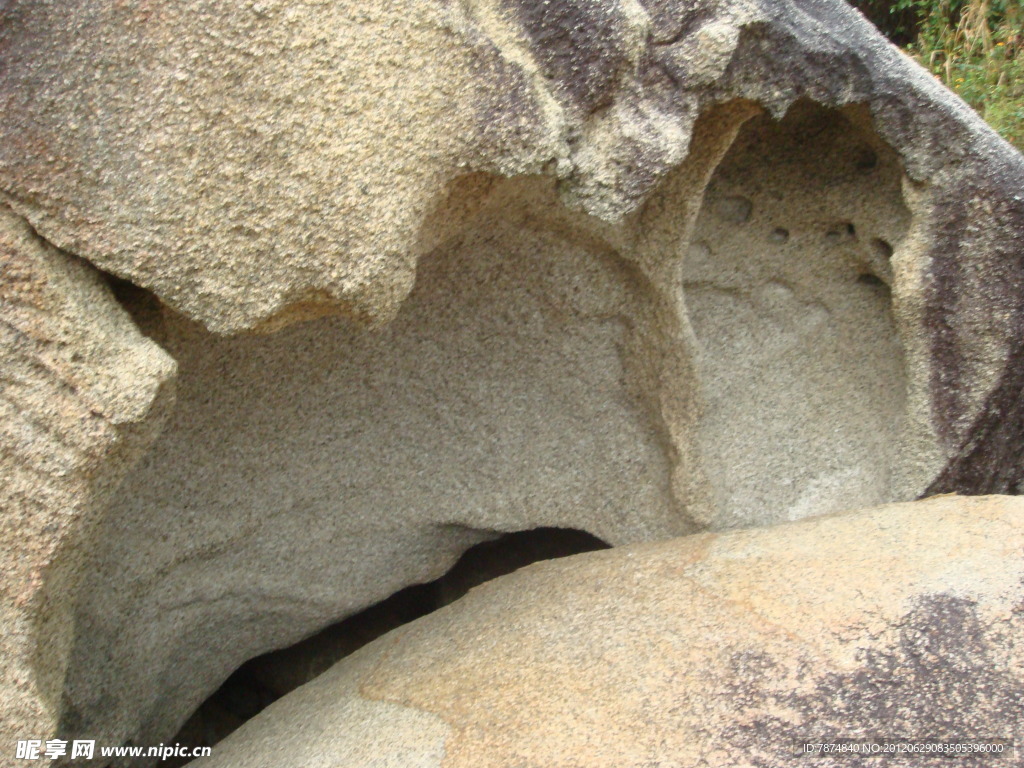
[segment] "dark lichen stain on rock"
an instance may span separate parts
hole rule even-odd
[[[922,597],[898,625],[898,641],[891,647],[865,649],[862,666],[851,673],[829,673],[815,680],[810,694],[787,693],[769,682],[784,678],[783,663],[760,652],[740,652],[733,656],[731,695],[738,722],[723,734],[726,742],[753,767],[764,768],[793,764],[804,744],[849,739],[878,741],[923,740],[944,742],[1009,740],[1020,725],[1024,703],[1024,679],[999,662],[997,650],[1004,641],[979,617],[974,601],[946,594],[935,594]],[[881,764],[878,756],[843,755],[827,758],[805,756],[807,764],[864,768]],[[1001,758],[961,756],[954,763],[960,768],[1017,764],[1014,757]],[[949,757],[913,755],[914,768],[950,765]],[[797,676],[802,679],[813,674],[812,663],[805,661]],[[1018,632],[1024,619],[1019,608],[1013,618]]]
[[[945,468],[921,497],[953,491],[973,495],[998,493],[1019,494],[1024,490],[1024,367],[1018,362],[1024,360],[1024,249],[1017,242],[979,243],[971,203],[994,193],[992,189],[960,189],[957,196],[935,203],[937,227],[933,237],[933,259],[930,271],[925,322],[930,338],[933,361],[931,386],[936,422],[943,438],[957,448]],[[963,340],[960,329],[970,325],[970,317],[1009,317],[1009,346],[1000,380],[988,395],[972,424],[963,423],[965,381]],[[972,252],[984,248],[990,251],[983,294],[968,298],[964,265],[970,262]],[[1009,227],[1024,227],[1024,200],[1018,194],[1012,203],[1006,200],[992,203],[987,215],[993,222]],[[997,187],[1007,181],[996,174],[984,183]]]
[[[720,9],[717,5],[702,5],[679,8],[678,4],[662,2],[644,3],[645,8],[651,15],[652,28],[650,42],[656,46],[674,46],[693,34],[705,23],[713,22]]]
[[[622,66],[626,58],[624,32],[625,20],[618,3],[581,3],[568,0],[550,0],[544,3],[533,0],[510,0],[530,42],[532,51],[545,76],[555,81],[556,88],[565,92],[585,115],[611,104]]]

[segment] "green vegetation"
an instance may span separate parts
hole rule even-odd
[[[879,28],[975,109],[1001,134],[1020,149],[1024,150],[1024,0],[861,0],[855,3]]]

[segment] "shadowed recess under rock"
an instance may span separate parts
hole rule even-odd
[[[316,320],[266,336],[216,337],[170,311],[148,319],[144,301],[134,315],[179,362],[177,409],[164,433],[125,483],[102,523],[77,605],[77,638],[67,676],[63,725],[67,733],[89,732],[113,742],[164,742],[227,675],[248,659],[299,640],[407,586],[440,577],[466,549],[500,532],[546,526],[583,529],[612,544],[678,535],[694,529],[669,493],[669,457],[647,397],[628,367],[635,328],[649,314],[642,277],[605,245],[559,228],[551,185],[532,179],[495,184],[482,177],[464,191],[470,203],[497,198],[472,226],[421,263],[414,292],[392,325],[373,333],[338,318]]]
[[[427,584],[412,585],[384,600],[288,648],[262,655],[243,664],[198,709],[169,743],[193,746],[212,746],[281,697],[325,671],[336,662],[389,631],[423,616],[460,598],[472,588],[532,563],[607,548],[607,543],[583,531],[553,528],[539,528],[507,534],[471,547],[444,576]],[[185,764],[187,759],[172,760],[162,763],[169,768]]]

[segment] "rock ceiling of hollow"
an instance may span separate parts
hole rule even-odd
[[[800,96],[833,105],[863,101],[887,118],[880,127],[913,172],[926,173],[943,159],[914,148],[932,142],[922,130],[963,132],[968,117],[843,3],[803,2],[767,7],[745,2],[543,3],[491,0],[462,4],[404,3],[351,7],[349,3],[268,2],[213,5],[198,0],[132,7],[102,0],[16,1],[5,4],[0,39],[5,63],[0,130],[0,188],[46,239],[154,292],[171,305],[220,333],[269,326],[337,309],[368,320],[388,320],[410,289],[418,255],[458,227],[457,211],[437,215],[451,181],[469,172],[555,173],[568,203],[612,222],[637,209],[668,170],[684,158],[695,118],[711,104],[751,98],[778,113]],[[907,125],[907,114],[921,100],[944,103],[945,125]]]

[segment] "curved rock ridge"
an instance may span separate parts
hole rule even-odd
[[[4,4],[0,40],[5,56],[0,186],[47,239],[147,289],[217,332],[232,332],[324,312],[332,303],[359,317],[390,319],[411,287],[423,223],[452,179],[474,170],[506,175],[553,172],[562,180],[565,199],[611,222],[640,207],[667,172],[685,157],[696,118],[714,105],[748,98],[780,116],[800,97],[831,106],[868,103],[882,136],[898,150],[910,176],[965,204],[959,184],[984,164],[987,174],[976,182],[995,191],[1020,163],[970,111],[887,43],[852,8],[826,0],[776,3],[654,0],[595,3],[500,0],[417,3],[392,1],[368,8],[318,1],[253,0],[226,5],[197,0],[128,6],[108,0],[15,0]]]
[[[581,529],[615,545],[777,522],[940,492],[1017,492],[1024,472],[1024,261],[1024,158],[840,0],[780,2],[503,0],[355,3],[330,0],[126,3],[103,0],[9,0],[0,6],[0,191],[14,252],[71,270],[38,311],[61,328],[62,371],[102,393],[96,424],[21,395],[22,378],[3,379],[13,425],[3,437],[13,596],[1,699],[12,689],[11,723],[30,711],[40,730],[133,744],[167,741],[198,704],[247,658],[293,643],[407,585],[440,576],[468,546],[504,532],[545,526]],[[5,367],[47,370],[50,330],[28,345],[17,333],[0,340]],[[25,464],[64,455],[63,440],[75,449],[60,472],[23,472]],[[0,319],[20,329],[23,309],[4,298]],[[1,272],[0,291],[20,285],[17,271]],[[116,305],[104,283],[112,284],[135,324]]]
[[[264,711],[218,745],[212,756],[190,763],[197,768],[286,768],[311,765],[441,766],[445,768],[702,766],[875,765],[879,756],[801,754],[806,743],[892,741],[1020,743],[1024,623],[1024,501],[1012,497],[944,498],[828,516],[770,528],[691,536],[535,564],[476,588],[460,601],[387,634]],[[895,765],[947,766],[948,756],[917,754]],[[968,765],[1014,763],[1014,756],[962,757]]]
[[[61,715],[64,677],[74,636],[73,607],[86,553],[94,542],[94,530],[110,497],[135,459],[156,435],[173,399],[174,360],[143,335],[116,301],[100,275],[87,264],[46,244],[11,210],[0,205],[0,410],[0,529],[5,555],[0,561],[0,626],[4,638],[0,671],[0,739],[6,746],[26,738],[55,732]]]

